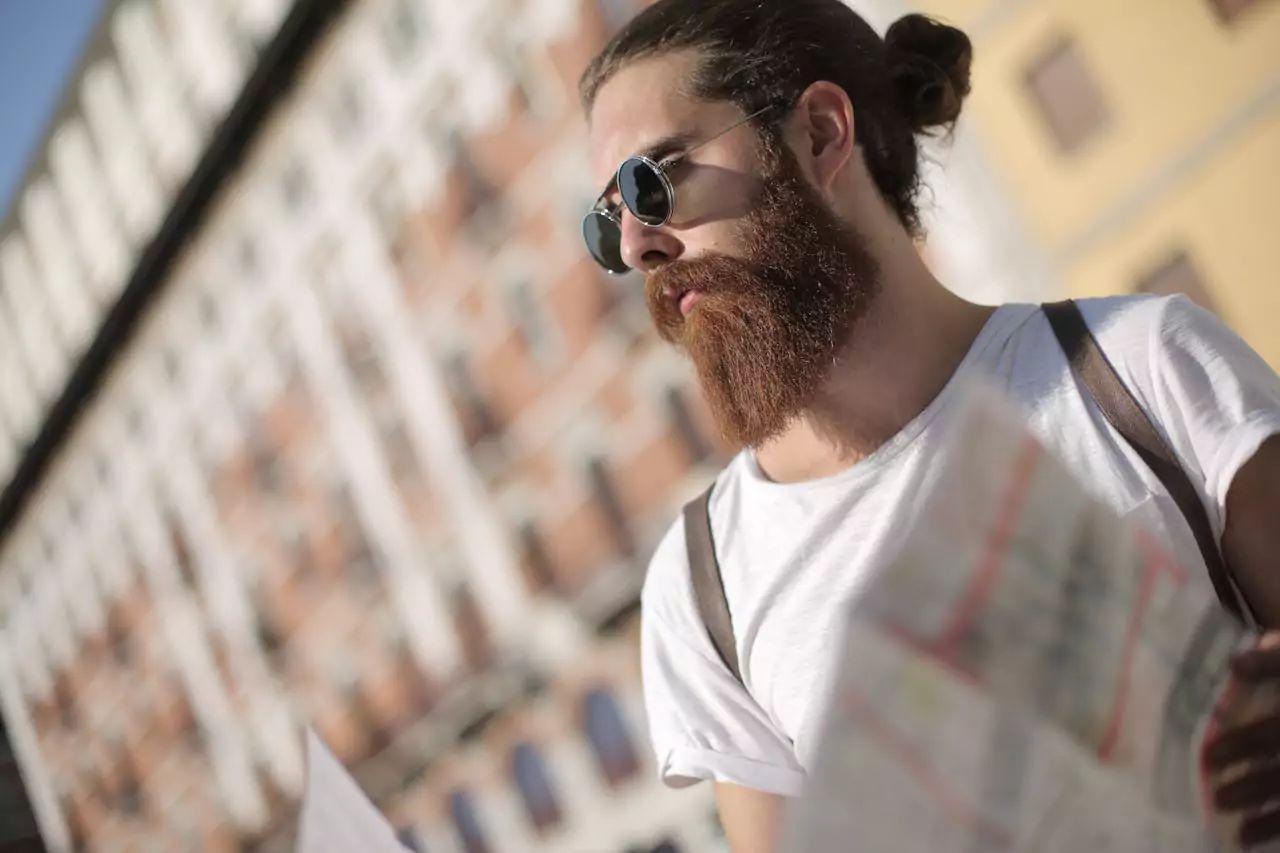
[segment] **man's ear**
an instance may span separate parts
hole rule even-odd
[[[855,145],[855,132],[853,107],[847,93],[838,85],[825,81],[818,81],[809,86],[797,101],[793,116],[793,138],[798,144],[797,153],[804,171],[810,174],[821,191],[828,191],[853,154]]]

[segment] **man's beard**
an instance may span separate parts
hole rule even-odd
[[[754,210],[743,219],[742,258],[714,255],[671,263],[648,277],[646,299],[660,337],[684,350],[691,358],[710,409],[725,438],[736,446],[756,448],[779,435],[810,406],[860,317],[865,314],[878,289],[878,270],[863,239],[842,222],[804,177],[791,151],[783,145],[764,181]],[[682,316],[677,303],[667,295],[693,289],[704,294],[687,316]]]

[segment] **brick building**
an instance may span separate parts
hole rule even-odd
[[[578,219],[593,198],[575,89],[580,68],[634,7],[628,0],[117,0],[109,8],[0,233],[0,677],[4,717],[43,836],[51,850],[287,850],[302,777],[299,726],[313,724],[417,850],[713,851],[721,848],[707,787],[675,793],[658,786],[644,735],[636,645],[637,597],[647,556],[680,507],[726,459],[683,362],[653,338],[637,281],[602,277],[579,246]],[[990,263],[1017,239],[972,142],[961,139],[936,207],[931,259],[989,299],[1015,293]]]

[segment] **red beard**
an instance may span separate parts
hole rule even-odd
[[[756,209],[743,220],[742,258],[713,255],[663,266],[646,280],[646,298],[659,335],[688,353],[714,418],[727,440],[740,447],[757,447],[780,434],[810,405],[857,322],[874,299],[878,283],[877,267],[862,239],[842,223],[804,177],[790,151],[782,149],[776,166],[765,176]],[[703,295],[686,317],[668,294],[697,290]]]

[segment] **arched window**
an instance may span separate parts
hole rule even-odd
[[[619,554],[629,558],[637,555],[637,546],[631,524],[631,520],[618,487],[614,473],[603,458],[593,457],[587,463],[587,475],[595,506],[601,514],[607,530]]]
[[[714,450],[703,435],[683,388],[672,386],[665,389],[664,400],[669,418],[690,460],[696,464],[704,462],[713,456]]]
[[[459,789],[451,794],[449,800],[449,813],[457,834],[463,853],[488,853],[489,848],[472,799],[469,793]]]
[[[638,762],[630,733],[613,696],[605,690],[593,690],[584,696],[582,714],[582,724],[587,738],[592,747],[602,774],[610,785],[616,785],[634,775],[638,769]]]
[[[398,828],[396,834],[396,838],[405,849],[411,853],[426,853],[426,849],[424,843],[415,828],[409,826]]]
[[[520,743],[512,751],[512,771],[530,821],[539,830],[545,830],[558,824],[562,817],[557,798],[541,755],[531,743]]]

